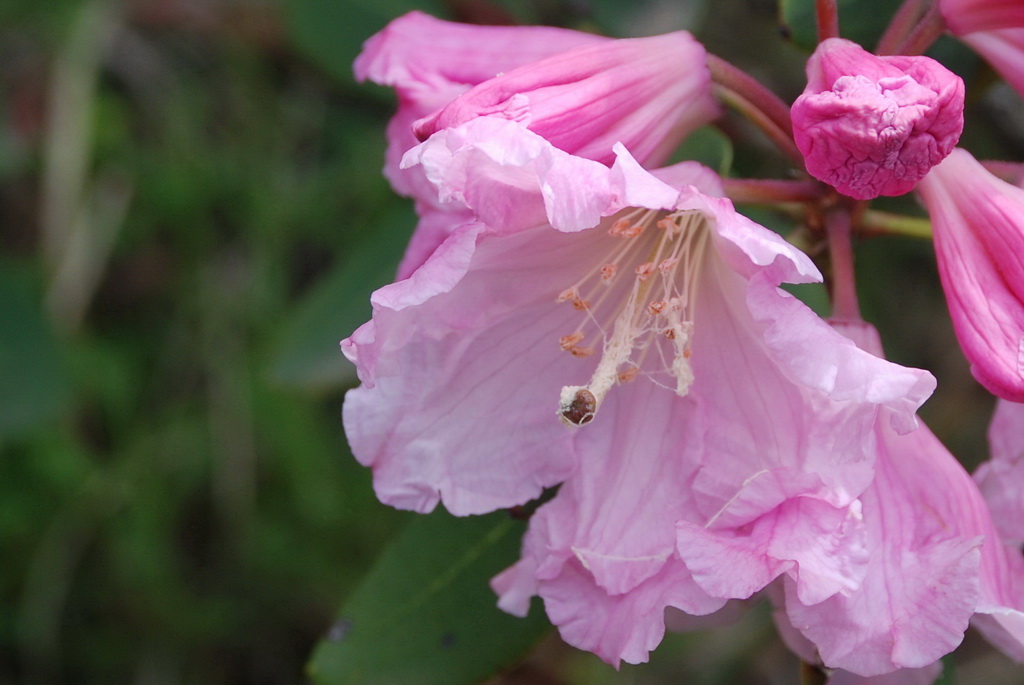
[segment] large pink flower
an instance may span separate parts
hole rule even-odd
[[[718,115],[703,47],[684,31],[648,38],[615,40],[584,33],[546,27],[497,27],[454,24],[414,12],[397,19],[367,42],[355,65],[356,77],[395,87],[399,97],[399,110],[388,126],[389,144],[385,172],[398,192],[415,198],[421,219],[398,273],[402,279],[418,267],[454,227],[471,218],[462,204],[439,202],[435,188],[424,180],[421,167],[399,169],[399,163],[404,153],[419,142],[413,130],[423,139],[438,130],[484,115],[496,115],[515,120],[569,153],[611,164],[613,143],[622,142],[643,165],[657,165],[669,155],[685,135]]]
[[[702,587],[676,551],[676,521],[736,531],[769,515],[781,524],[762,555],[776,554],[779,567],[799,559],[809,597],[822,598],[857,584],[864,566],[855,538],[843,539],[856,498],[872,482],[872,426],[882,405],[902,431],[914,427],[914,411],[934,386],[930,375],[890,364],[858,349],[777,286],[820,279],[810,260],[779,237],[736,213],[709,171],[687,164],[647,173],[620,145],[612,168],[565,153],[515,122],[485,116],[437,133],[407,156],[406,164],[420,164],[443,198],[470,207],[475,219],[457,229],[412,277],[375,293],[373,319],[342,344],[364,383],[345,397],[344,421],[356,458],[373,469],[376,490],[383,502],[425,512],[441,501],[455,514],[473,514],[523,502],[562,481],[557,497],[534,514],[521,561],[494,581],[504,608],[520,614],[538,593],[567,641],[611,661],[643,661],[662,636],[667,605],[695,614],[711,612],[725,601]],[[717,570],[730,575],[730,565],[763,562],[720,558]]]
[[[861,200],[906,193],[953,149],[963,129],[964,88],[962,80],[931,58],[916,56],[874,56],[848,40],[833,38],[822,42],[807,63],[808,85],[792,106],[793,133],[810,174],[846,195]]]
[[[958,148],[920,184],[918,189],[932,219],[936,253],[940,275],[956,334],[976,379],[994,394],[1013,401],[1024,401],[1024,190],[1001,181],[986,170],[966,151]]]

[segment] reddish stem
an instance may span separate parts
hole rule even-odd
[[[821,183],[811,180],[782,180],[723,178],[723,186],[726,194],[733,202],[741,204],[775,204],[791,202],[811,202],[820,199],[825,189]]]
[[[804,160],[793,140],[789,107],[776,95],[748,74],[726,61],[708,53],[707,64],[713,80],[718,87],[718,94],[730,105],[734,107],[761,129],[786,154],[796,162],[801,170],[804,166]]]
[[[836,0],[816,0],[816,14],[818,39],[819,43],[831,38],[839,37],[839,30],[838,13]]]
[[[831,265],[832,318],[850,321],[859,321],[861,318],[856,290],[856,281],[854,269],[850,213],[844,208],[838,208],[827,213],[825,219]]]
[[[860,320],[860,305],[857,301],[857,280],[853,268],[853,240],[850,228],[850,212],[843,207],[829,212],[825,216],[825,229],[828,234],[828,256],[831,263],[831,297],[833,297],[833,318],[844,320]]]
[[[946,26],[937,4],[932,4],[926,13],[899,47],[897,54],[910,55],[921,55],[946,31]]]
[[[876,47],[876,55],[889,55],[898,54],[899,47],[903,44],[907,37],[911,33],[926,9],[923,3],[929,0],[905,0],[893,17]]]

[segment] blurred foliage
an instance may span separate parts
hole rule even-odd
[[[0,362],[0,683],[298,683],[317,641],[340,630],[333,615],[341,602],[355,620],[350,642],[327,639],[312,664],[326,673],[348,658],[399,666],[410,633],[435,646],[438,616],[461,631],[485,663],[464,677],[469,682],[520,653],[544,628],[544,618],[522,621],[499,615],[474,627],[475,614],[450,611],[493,602],[484,580],[512,558],[521,526],[503,517],[455,522],[441,514],[420,520],[377,504],[368,473],[347,452],[338,416],[344,389],[356,381],[337,344],[369,315],[368,293],[389,280],[415,220],[408,202],[395,196],[379,173],[392,97],[384,89],[354,84],[349,67],[363,40],[412,7],[463,20],[553,23],[626,36],[690,27],[714,50],[767,81],[788,100],[801,88],[803,51],[779,39],[775,4],[761,1],[695,2],[409,0],[7,0],[0,10]],[[909,325],[921,335],[885,339],[897,361],[934,368],[952,397],[927,410],[946,439],[977,451],[988,400],[971,381],[943,316],[927,244],[885,239],[861,245],[865,310],[886,332]],[[550,640],[503,683],[788,682],[795,662],[771,635],[764,607],[723,631],[670,637],[648,667],[616,671]],[[734,146],[720,130],[707,128],[681,154],[741,175],[768,176],[786,168],[755,136]],[[383,626],[374,645],[358,634],[364,616],[403,610],[408,623]],[[810,1],[782,3],[791,31],[801,37]],[[465,589],[452,584],[443,559],[463,549]],[[972,142],[982,148],[1003,149],[1006,134],[995,126]],[[416,522],[379,561],[378,571],[360,581],[390,539],[410,519]],[[882,12],[854,26],[876,36]],[[792,222],[765,214],[762,220],[785,231]],[[418,582],[430,591],[407,603]],[[745,131],[726,120],[728,134]]]

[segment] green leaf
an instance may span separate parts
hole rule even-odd
[[[416,9],[438,16],[444,16],[444,3],[439,0],[391,0],[385,3],[374,0],[290,0],[286,3],[288,27],[296,46],[308,57],[336,78],[345,83],[353,82],[352,63],[359,52],[364,41],[380,30],[391,20],[409,11]]]
[[[841,36],[857,43],[872,52],[899,4],[889,0],[838,0],[838,13]],[[802,48],[812,52],[817,43],[815,7],[815,0],[780,0],[780,20],[788,29],[793,41]]]
[[[68,400],[70,388],[55,336],[44,317],[28,275],[6,263],[0,266],[0,438],[34,427],[58,414]]]
[[[697,129],[686,138],[673,156],[672,161],[691,160],[696,161],[716,171],[719,175],[727,176],[732,166],[734,152],[732,142],[720,129],[712,126],[704,126]]]
[[[349,382],[354,378],[354,367],[342,356],[338,343],[371,317],[369,298],[373,291],[392,281],[415,219],[409,207],[404,205],[386,213],[377,224],[382,230],[367,231],[335,268],[303,300],[291,320],[286,323],[279,351],[271,366],[271,375],[275,381],[285,386],[324,390]]]
[[[416,517],[387,549],[345,605],[328,637],[319,643],[307,671],[314,681],[322,685],[362,684],[387,685],[454,685],[478,683],[514,662],[551,627],[537,601],[526,618],[513,617],[500,611],[487,581],[517,559],[524,524],[502,513],[479,517],[455,518],[440,510],[428,516]]]

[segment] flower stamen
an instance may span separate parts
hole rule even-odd
[[[650,210],[631,210],[613,221],[607,233],[624,241],[615,245],[607,256],[579,281],[558,296],[558,302],[571,302],[577,310],[586,310],[587,318],[575,332],[559,339],[560,347],[576,357],[586,357],[595,354],[594,347],[581,345],[588,336],[585,330],[591,322],[604,340],[599,361],[587,386],[564,386],[560,397],[559,416],[569,425],[581,426],[592,421],[607,394],[617,384],[630,382],[642,373],[657,384],[671,389],[678,395],[685,397],[694,378],[690,362],[695,296],[708,234],[705,215],[694,211],[661,212]],[[613,277],[628,263],[635,263],[633,283],[624,282],[611,288]],[[597,282],[606,286],[593,304],[582,295]],[[652,367],[643,365],[652,347],[662,361]],[[664,383],[656,379],[662,374],[674,377],[674,382]],[[645,229],[653,224],[662,230],[648,234]],[[600,322],[614,320],[611,330]]]

